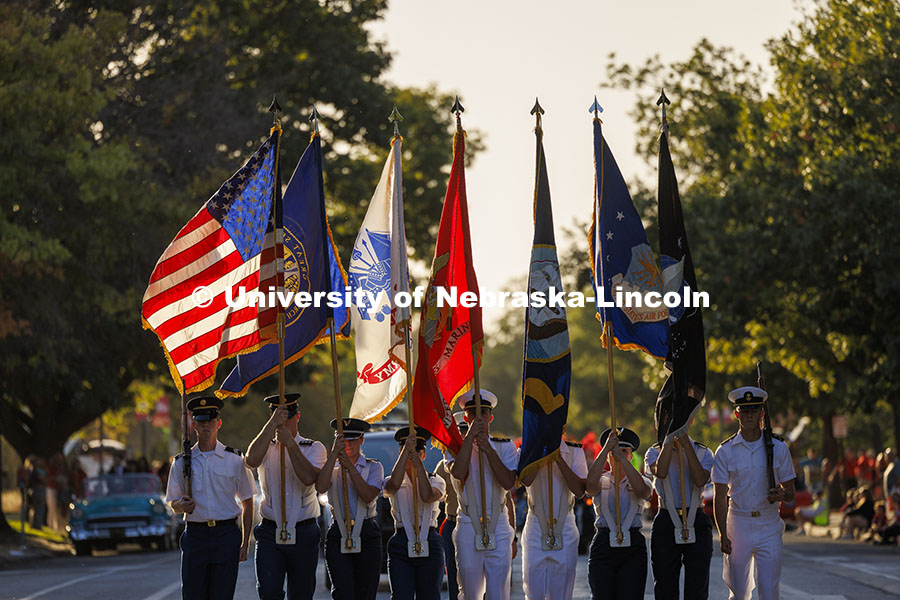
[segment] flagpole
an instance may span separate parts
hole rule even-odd
[[[283,210],[280,186],[280,139],[282,131],[278,114],[282,110],[274,95],[268,111],[273,113],[273,125],[270,133],[277,133],[275,159],[275,174],[274,197],[273,201],[275,218],[274,229],[274,242],[277,292],[284,294],[283,218]],[[278,303],[276,309],[276,321],[278,345],[279,409],[285,405],[285,365],[284,357],[285,323],[284,308],[282,304]],[[286,482],[285,449],[283,444],[279,443],[281,517],[277,540],[282,543],[288,543],[290,535],[287,529],[286,514]]]
[[[615,433],[618,437],[616,424],[614,390],[614,378],[612,348],[613,343],[611,322],[608,315],[604,315],[604,335],[606,340],[607,356],[609,400],[610,406],[611,434]],[[615,512],[616,522],[616,541],[621,544],[624,539],[621,523],[621,508],[618,469],[618,462],[614,460],[612,466],[612,471],[614,483]],[[594,112],[594,119],[602,124],[598,114],[604,110],[595,96],[594,101],[588,112]],[[597,238],[595,243],[596,249],[600,248],[597,220],[599,216],[598,208],[595,208],[594,234]],[[601,259],[598,265],[594,265],[596,269],[603,270],[603,263]],[[602,180],[596,184],[602,187]]]
[[[679,474],[679,482],[681,490],[681,496],[682,512],[681,516],[682,526],[682,540],[686,541],[689,537],[687,518],[687,511],[683,457],[683,449],[680,442],[678,442],[678,448],[677,452],[678,456]]]
[[[336,433],[343,436],[343,425],[341,391],[340,385],[334,315],[332,308],[327,323],[330,334],[330,344],[333,381],[333,389],[336,413]],[[350,534],[353,524],[349,512],[349,506],[348,489],[346,469],[341,464],[342,503],[343,501],[345,529],[347,533],[345,544],[348,549],[352,548],[353,543]],[[318,111],[314,105],[309,120],[314,127],[313,138],[319,135]]]
[[[611,331],[611,323],[608,319],[605,324],[605,330],[607,354],[608,378],[609,399],[610,405],[611,434],[615,433],[618,436],[616,425],[616,421],[614,391],[614,378],[612,348],[613,342]],[[614,485],[613,483],[615,502],[616,524],[616,536],[617,542],[621,544],[624,539],[621,522],[621,512],[618,463],[615,459],[612,466]]]
[[[481,512],[480,521],[482,536],[482,546],[486,548],[489,544],[489,534],[487,530],[486,513],[486,500],[483,449],[479,449],[480,500],[481,504]],[[477,349],[474,344],[471,346],[472,352],[474,383],[474,391],[473,398],[475,402],[476,418],[480,420],[482,416],[482,412],[480,390],[480,384]],[[451,112],[455,114],[457,129],[454,138],[454,154],[456,149],[455,136],[465,134],[461,124],[461,113],[465,110],[459,101],[458,95],[456,96],[454,104],[451,108]]]
[[[406,308],[399,307],[406,323],[404,340],[406,369],[409,435],[416,437],[416,430],[414,422],[414,409],[412,399],[412,391],[413,387],[412,376],[411,341],[411,315]],[[421,554],[422,546],[418,536],[420,528],[418,486],[417,477],[415,473],[410,477],[412,486],[413,506],[414,532],[415,539],[414,546],[415,554]],[[393,136],[391,142],[392,150],[394,142],[402,140],[398,123],[404,119],[395,104],[388,120],[393,123]],[[402,275],[408,280],[408,271]],[[398,185],[395,179],[394,185]]]
[[[553,465],[552,461],[547,461],[548,487],[548,514],[547,516],[550,546],[556,547],[554,527],[555,523],[553,484]],[[534,106],[530,112],[536,118],[535,133],[538,141],[536,152],[540,153],[542,149],[542,138],[543,134],[542,125],[542,115],[546,113],[540,105],[538,97],[536,97]],[[536,163],[535,198],[537,198],[537,188],[539,175],[540,155],[538,155]]]

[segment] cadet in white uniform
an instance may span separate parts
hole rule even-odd
[[[445,483],[438,475],[426,473],[423,461],[426,455],[425,443],[432,436],[421,428],[417,428],[415,436],[410,436],[409,426],[396,431],[395,438],[400,444],[401,452],[391,474],[384,482],[384,495],[389,498],[395,526],[395,533],[388,542],[388,570],[391,586],[391,599],[396,600],[439,600],[444,569],[443,544],[437,529],[437,521],[440,511],[440,501],[444,497]],[[415,520],[412,477],[416,477],[418,524]]]
[[[645,457],[645,466],[654,477],[654,486],[659,498],[659,511],[654,519],[651,531],[651,564],[653,573],[655,600],[679,600],[679,579],[682,563],[684,566],[684,600],[706,600],[708,596],[709,572],[712,550],[712,523],[703,510],[700,492],[709,480],[714,458],[712,451],[706,446],[693,440],[686,434],[663,446],[656,444],[649,448]],[[678,458],[680,452],[685,469],[683,477]],[[687,507],[682,507],[682,486]]]
[[[489,429],[493,409],[497,404],[497,396],[486,390],[480,390],[482,417],[477,420],[474,391],[461,395],[460,401],[464,407],[469,428],[457,457],[445,456],[459,502],[459,514],[453,537],[456,552],[457,574],[460,591],[459,597],[471,600],[480,600],[486,595],[487,600],[508,600],[510,595],[511,560],[514,529],[510,524],[505,503],[506,492],[515,486],[518,450],[510,439],[490,438]],[[484,470],[485,514],[482,520],[480,460],[479,454],[483,454]],[[486,535],[489,542],[487,546],[482,543]]]
[[[754,587],[758,587],[759,600],[775,600],[780,597],[779,586],[782,564],[782,536],[785,526],[779,515],[780,502],[793,502],[795,475],[789,451],[784,442],[774,438],[774,456],[773,465],[776,487],[768,490],[767,460],[761,428],[763,405],[768,393],[758,388],[750,386],[736,389],[729,394],[729,400],[736,405],[736,415],[739,422],[739,432],[724,441],[716,451],[712,477],[715,487],[715,517],[724,556],[723,578],[731,591],[730,600],[749,600]]]
[[[327,492],[334,520],[326,536],[326,564],[332,584],[332,599],[337,600],[372,600],[376,597],[383,554],[380,528],[376,519],[376,501],[381,492],[384,477],[382,464],[374,459],[367,459],[360,450],[370,423],[354,418],[344,418],[343,422],[343,435],[336,434],[334,444],[316,481],[316,488],[319,493]],[[350,527],[346,526],[342,477],[346,482]],[[337,429],[337,420],[332,420],[331,426]]]
[[[646,543],[641,531],[641,508],[652,492],[650,480],[638,472],[631,463],[633,452],[639,448],[640,440],[636,433],[624,427],[617,427],[617,435],[612,435],[609,428],[600,435],[600,442],[603,448],[590,468],[586,481],[586,493],[592,495],[596,516],[595,524],[597,531],[592,541],[588,563],[589,581],[593,600],[643,600],[647,568],[647,554]],[[612,469],[617,464],[620,513],[620,525],[616,526],[614,479]],[[609,470],[603,471],[608,458]],[[622,533],[621,542],[618,537],[619,527]]]
[[[178,455],[173,463],[167,485],[166,500],[175,512],[185,515],[186,527],[180,542],[182,553],[181,573],[182,577],[182,597],[186,600],[226,600],[233,598],[238,574],[238,563],[247,560],[250,532],[253,520],[253,497],[255,490],[249,470],[245,466],[240,451],[226,446],[216,438],[222,422],[218,414],[224,403],[214,396],[201,396],[188,401],[187,407],[191,414],[198,441],[191,449],[192,496],[186,495],[187,485],[184,479],[184,456]],[[239,527],[238,516],[242,517]]]
[[[316,479],[326,460],[326,450],[322,443],[301,437],[297,431],[300,414],[298,404],[300,393],[285,394],[285,405],[279,408],[280,399],[278,395],[267,397],[271,416],[256,438],[251,442],[245,461],[248,467],[258,470],[263,497],[260,507],[262,521],[254,530],[256,541],[255,561],[258,593],[261,600],[281,600],[285,598],[284,585],[287,578],[287,596],[288,600],[311,599],[314,595],[320,533],[317,521],[320,511],[315,485]],[[282,510],[281,471],[282,451],[284,455],[284,512]],[[293,538],[290,543],[281,543],[277,532],[282,532],[286,539]]]
[[[527,490],[529,508],[523,532],[523,587],[527,599],[570,599],[573,593],[578,552],[579,534],[573,510],[575,499],[584,496],[587,471],[586,459],[580,443],[562,442],[556,460],[547,466],[543,465],[521,479]],[[549,499],[552,490],[552,513]],[[552,468],[552,488],[549,472]]]

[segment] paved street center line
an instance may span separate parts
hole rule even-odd
[[[175,582],[155,593],[143,599],[144,600],[162,600],[170,595],[181,587],[181,580]]]
[[[138,565],[132,566],[118,566],[109,568],[87,575],[68,580],[64,582],[36,592],[21,599],[22,600],[34,600],[55,591],[80,582],[122,571],[148,568],[160,562],[167,560],[167,557],[159,559]]]

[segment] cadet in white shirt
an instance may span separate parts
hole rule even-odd
[[[590,468],[586,481],[586,493],[592,496],[596,515],[595,527],[597,531],[591,544],[588,567],[592,598],[596,600],[643,600],[647,568],[647,552],[646,543],[641,531],[641,508],[652,492],[650,480],[638,472],[631,463],[633,452],[639,448],[640,440],[636,433],[624,427],[617,427],[617,435],[612,435],[609,428],[600,435],[600,442],[603,448]],[[618,485],[619,493],[620,521],[618,527],[615,522],[615,490],[614,485]],[[612,469],[617,466],[619,481],[615,484]],[[609,470],[604,472],[604,466],[608,460]]]
[[[395,525],[395,533],[388,542],[388,571],[391,587],[391,599],[396,600],[436,600],[440,598],[444,567],[443,543],[437,529],[437,521],[440,511],[440,500],[444,497],[445,483],[438,475],[426,473],[423,461],[426,456],[426,441],[432,436],[421,428],[416,428],[416,436],[411,436],[409,426],[396,431],[394,438],[400,443],[400,453],[390,476],[384,481],[384,495],[390,500],[391,510]],[[412,477],[416,480],[418,522],[414,515],[413,488]]]
[[[255,490],[249,470],[245,467],[240,451],[226,446],[216,438],[222,422],[218,414],[224,402],[213,396],[195,397],[187,403],[198,439],[190,453],[192,495],[186,495],[188,487],[184,477],[184,457],[180,454],[175,457],[167,484],[166,500],[176,513],[185,515],[186,527],[180,542],[182,553],[181,573],[182,577],[182,597],[186,600],[226,600],[233,598],[238,574],[238,563],[247,560],[250,531],[253,520],[253,497]],[[241,518],[241,527],[237,526],[239,514]]]
[[[730,600],[749,600],[754,587],[758,587],[759,600],[777,600],[780,595],[779,587],[782,564],[782,537],[785,526],[779,515],[780,502],[793,502],[794,496],[795,473],[787,444],[774,438],[773,470],[776,484],[775,488],[769,489],[766,454],[761,428],[763,405],[768,393],[759,388],[748,386],[731,391],[728,399],[736,405],[736,415],[739,422],[739,432],[722,442],[716,452],[712,475],[715,486],[714,509],[716,523],[721,539],[721,550],[724,555],[723,577],[731,592]]]
[[[506,492],[515,486],[518,450],[510,439],[490,438],[489,429],[493,409],[497,404],[497,396],[486,390],[480,390],[482,418],[477,420],[474,390],[460,396],[460,402],[464,407],[469,428],[457,457],[445,456],[459,502],[459,512],[453,539],[456,551],[457,575],[461,599],[480,600],[486,595],[488,600],[509,600],[510,590],[512,547],[516,535],[510,523],[505,501]],[[484,461],[484,486],[485,508],[482,516],[480,460]]]
[[[573,594],[578,551],[579,534],[573,509],[575,499],[583,496],[585,492],[585,480],[588,471],[583,449],[579,443],[562,442],[555,460],[547,465],[542,465],[521,478],[521,483],[526,486],[529,507],[523,532],[523,587],[527,599],[569,599]],[[552,469],[552,488],[549,473]],[[549,498],[552,491],[552,504]]]
[[[311,599],[314,595],[320,533],[317,521],[320,511],[315,485],[316,479],[326,460],[326,448],[319,442],[304,438],[298,432],[300,393],[285,394],[284,406],[279,407],[280,399],[278,395],[267,397],[271,416],[258,435],[251,443],[245,458],[247,466],[258,471],[263,498],[260,507],[262,521],[254,530],[256,541],[255,561],[258,593],[261,600],[281,600],[285,598],[284,585],[287,578],[287,596],[288,600]],[[282,497],[281,478],[282,453],[284,457],[284,494]]]
[[[680,571],[684,564],[684,600],[706,600],[708,596],[709,572],[712,550],[712,523],[703,510],[700,492],[709,480],[714,458],[712,451],[706,446],[693,440],[686,433],[679,438],[674,438],[666,445],[655,444],[648,449],[645,458],[646,469],[654,476],[653,484],[659,498],[659,510],[654,519],[651,531],[651,564],[654,580],[654,595],[656,600],[678,600]],[[679,452],[685,468],[683,477],[679,462]],[[682,506],[682,485],[686,504],[686,508]]]
[[[332,524],[326,535],[326,564],[332,584],[332,599],[337,600],[371,600],[376,597],[383,555],[381,532],[376,519],[376,501],[381,492],[384,479],[383,466],[379,461],[367,458],[360,452],[365,433],[370,427],[369,423],[356,418],[346,418],[342,420],[343,435],[336,433],[334,444],[317,478],[316,488],[319,493],[327,492],[333,517]],[[343,491],[345,484],[347,491],[346,513]],[[337,420],[332,420],[331,427],[337,430]]]

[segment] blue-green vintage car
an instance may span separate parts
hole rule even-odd
[[[164,500],[160,482],[156,475],[147,473],[131,473],[120,475],[104,475],[86,479],[84,483],[84,497],[71,504],[69,522],[66,529],[77,555],[89,555],[94,548],[111,548],[120,543],[137,543],[147,547],[154,544],[159,551],[169,550],[175,547],[181,524]]]

